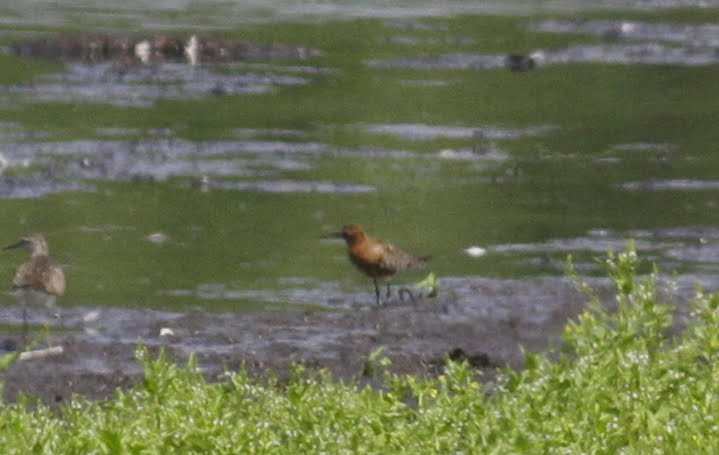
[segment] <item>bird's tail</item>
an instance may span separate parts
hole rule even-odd
[[[433,257],[429,255],[425,256],[417,257],[413,258],[413,259],[409,265],[409,268],[420,268],[425,266],[427,262],[428,261]]]

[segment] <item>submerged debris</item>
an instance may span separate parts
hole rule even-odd
[[[505,62],[505,66],[513,72],[526,72],[535,69],[543,60],[545,55],[541,52],[536,52],[528,55],[522,54],[511,54],[506,57]]]
[[[145,237],[146,240],[157,245],[165,243],[169,240],[169,236],[166,234],[162,232],[155,232]]]

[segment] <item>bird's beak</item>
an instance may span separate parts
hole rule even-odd
[[[26,242],[26,240],[25,239],[21,239],[17,242],[6,246],[2,249],[5,250],[14,249],[23,246]]]

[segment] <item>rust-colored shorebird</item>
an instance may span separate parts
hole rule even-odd
[[[368,236],[360,226],[354,224],[344,225],[340,232],[332,234],[332,236],[344,238],[348,246],[349,257],[352,263],[362,272],[373,279],[377,304],[380,305],[380,292],[377,279],[387,281],[387,296],[391,295],[390,290],[389,280],[398,273],[406,270],[423,267],[429,257],[416,257],[399,249],[391,244],[379,239]]]
[[[51,264],[47,242],[41,234],[24,235],[17,243],[6,246],[5,250],[17,248],[24,248],[30,255],[29,259],[19,266],[13,280],[13,287],[23,306],[23,338],[27,331],[27,314],[26,305],[31,304],[40,304],[50,307],[54,306],[57,296],[62,296],[65,291],[65,276],[61,267]]]

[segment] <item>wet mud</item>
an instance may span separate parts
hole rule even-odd
[[[499,368],[521,368],[523,361],[522,349],[536,351],[561,347],[561,330],[569,319],[577,315],[587,301],[566,278],[540,278],[529,280],[496,280],[481,278],[453,278],[441,280],[439,297],[407,302],[393,300],[382,306],[372,305],[370,295],[360,297],[350,310],[291,312],[219,313],[197,312],[180,313],[110,308],[66,308],[62,310],[64,328],[53,327],[49,335],[53,343],[64,346],[64,353],[58,356],[17,362],[3,373],[5,400],[15,401],[20,393],[31,394],[50,404],[69,400],[74,393],[101,400],[113,395],[115,387],[127,387],[141,380],[142,374],[134,352],[140,343],[156,354],[162,348],[180,363],[194,353],[206,377],[213,381],[222,380],[223,372],[243,367],[258,378],[270,374],[286,378],[292,364],[329,369],[336,377],[371,384],[379,383],[378,372],[367,363],[371,354],[379,349],[393,361],[389,370],[399,373],[434,374],[440,373],[446,358],[468,362],[480,370],[482,380],[491,381]],[[694,294],[694,281],[680,277],[675,288],[667,285],[665,294],[684,299]],[[614,298],[608,280],[596,279],[589,281],[610,308]],[[20,323],[20,307],[3,305],[0,309],[2,320]],[[45,310],[31,309],[30,320],[37,334],[38,327],[50,320]],[[20,344],[19,334],[15,332],[2,334],[4,347],[11,348]],[[686,317],[686,310],[680,310],[678,321]]]
[[[286,376],[292,363],[331,370],[337,377],[372,383],[376,378],[368,376],[367,359],[379,347],[392,361],[391,370],[402,373],[438,373],[445,357],[468,361],[485,371],[485,379],[491,379],[497,367],[520,367],[522,363],[521,345],[530,350],[539,350],[557,340],[561,327],[582,308],[582,298],[567,281],[555,279],[537,280],[532,282],[458,278],[444,281],[441,286],[449,289],[436,298],[402,303],[395,299],[382,306],[372,305],[369,293],[350,310],[216,314],[204,312],[177,313],[109,308],[63,308],[63,330],[54,327],[49,336],[65,348],[61,356],[17,362],[1,375],[5,383],[5,398],[13,402],[21,392],[31,394],[51,403],[68,400],[74,392],[94,398],[110,397],[116,386],[126,387],[142,378],[140,368],[133,354],[139,342],[156,352],[162,347],[180,363],[194,352],[208,379],[218,380],[226,369],[236,369],[243,365],[253,374],[261,376],[271,372],[281,377]],[[20,323],[20,307],[2,305],[2,321]],[[50,320],[44,309],[31,309],[30,320],[36,330]],[[3,335],[6,347],[20,343],[16,333]],[[529,298],[528,287],[536,287]],[[464,289],[458,295],[450,289]]]

